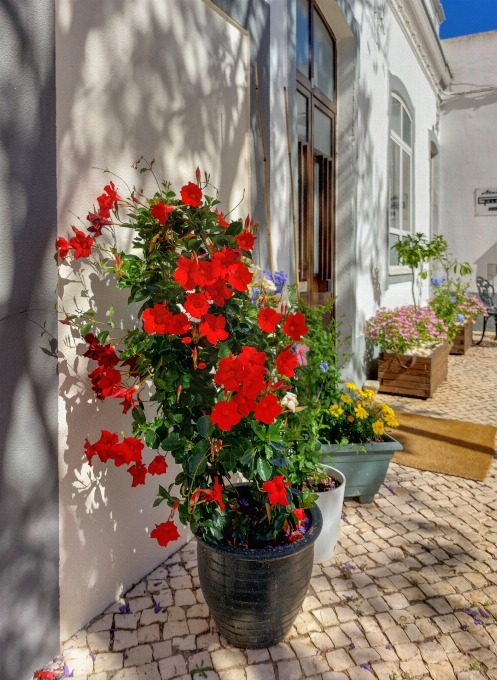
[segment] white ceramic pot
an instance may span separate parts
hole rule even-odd
[[[322,563],[331,560],[334,554],[338,539],[346,484],[345,476],[338,470],[328,465],[323,465],[328,475],[336,480],[341,482],[340,486],[325,492],[318,493],[317,505],[321,511],[323,518],[323,525],[321,533],[316,541],[314,545],[314,563]]]

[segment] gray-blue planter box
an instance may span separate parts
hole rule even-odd
[[[336,445],[322,445],[323,454],[321,458],[322,462],[332,465],[343,473],[346,479],[345,498],[358,497],[361,503],[368,503],[373,502],[375,496],[385,479],[390,461],[396,451],[403,449],[402,445],[389,435],[385,435],[386,439],[384,442],[377,442],[362,444],[350,444],[340,447]]]

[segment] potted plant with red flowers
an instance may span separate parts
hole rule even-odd
[[[264,286],[255,283],[263,274],[250,260],[258,229],[251,220],[228,220],[217,208],[219,201],[206,193],[210,181],[197,170],[196,181],[184,185],[178,198],[168,183],[158,184],[158,191],[149,198],[134,189],[126,199],[111,181],[97,199],[98,207],[88,214],[89,234],[75,228],[71,239],[57,239],[60,258],[86,258],[102,277],[114,275],[119,289],[128,289],[130,303],[141,303],[135,327],[121,332],[121,337],[110,339],[105,319],[97,319],[92,310],[62,319],[88,343],[85,355],[90,361],[90,380],[97,399],[118,399],[129,417],[132,435],[120,439],[118,434],[104,430],[98,440],[84,442],[88,462],[114,463],[116,467],[126,466],[134,487],[146,483],[150,475],[164,474],[169,456],[182,467],[173,486],[160,486],[154,505],[171,508],[161,523],[160,519],[151,534],[163,547],[179,538],[177,523],[189,524],[198,541],[200,583],[218,628],[231,643],[244,647],[264,647],[278,642],[287,633],[303,601],[311,575],[314,543],[322,524],[313,493],[295,494],[285,476],[292,447],[292,430],[286,426],[289,400],[284,398],[291,389],[297,360],[292,349],[308,332],[303,313],[290,313],[284,304],[272,308]],[[105,232],[120,228],[135,232],[131,252],[119,251]],[[229,482],[237,472],[248,481],[241,486]],[[151,163],[140,170],[153,172]]]

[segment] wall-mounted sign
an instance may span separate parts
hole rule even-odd
[[[475,216],[497,216],[497,188],[481,188],[475,190]]]

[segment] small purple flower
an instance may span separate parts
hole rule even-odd
[[[366,664],[360,664],[360,667],[364,669],[369,671],[369,672],[373,673],[373,670],[370,664],[364,663]]]
[[[467,624],[465,624],[461,626],[462,630],[467,631],[469,627]]]
[[[261,290],[261,288],[254,288],[252,294],[251,299],[251,303],[254,304],[260,294]]]
[[[483,609],[479,608],[479,612],[483,619],[484,618],[489,618],[488,614],[486,614],[486,613]]]
[[[497,560],[497,556],[492,556],[492,560]]]
[[[92,653],[91,652],[90,657],[93,660],[91,661],[95,661],[96,657],[96,655]]]
[[[356,567],[349,562],[346,562],[345,565],[348,571],[352,571],[356,569]]]
[[[126,604],[119,607],[119,612],[122,614],[127,614],[131,613],[130,610],[129,603],[126,603]]]
[[[128,656],[125,652],[123,655],[123,660],[129,659],[128,658]]]
[[[329,362],[327,361],[322,361],[319,365],[320,368],[323,373],[327,373],[329,369]]]
[[[349,647],[351,650],[355,649],[355,645],[352,641],[349,646]]]
[[[464,315],[459,313],[456,316],[456,320],[461,323],[464,321]]]
[[[481,620],[478,616],[478,612],[477,612],[473,610],[469,609],[464,611],[466,612],[465,613],[473,618],[475,625],[483,625],[483,623]]]
[[[392,650],[393,648],[391,644],[389,643],[388,643],[385,648],[388,650]]]
[[[348,524],[349,522],[348,518],[344,515],[346,514],[342,514],[342,520],[346,523]]]
[[[62,677],[66,678],[73,677],[73,671],[70,671],[68,666],[67,663],[64,663],[63,670],[63,675]]]
[[[156,603],[154,607],[154,611],[156,614],[160,612],[161,608],[161,607],[160,603]]]
[[[394,494],[394,491],[392,487],[390,486],[386,486],[387,489],[390,493]]]
[[[249,504],[248,500],[244,498],[240,498],[239,500],[239,504],[245,507],[249,507],[250,504]]]
[[[431,280],[431,284],[436,287],[438,287],[443,283],[446,281],[446,277],[440,276],[442,277],[432,277]]]
[[[162,585],[159,583],[161,582],[158,582],[153,584],[155,588],[156,587]]]

